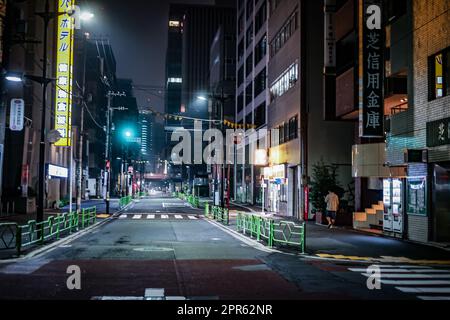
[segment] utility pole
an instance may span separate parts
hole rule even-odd
[[[105,155],[105,162],[104,185],[104,197],[106,208],[106,214],[110,214],[110,175],[111,171],[110,150],[110,144],[111,126],[110,121],[111,123],[111,102],[113,95],[111,91],[107,93],[107,98],[108,104],[107,102],[106,121],[106,132]]]
[[[79,141],[77,153],[78,153],[77,158],[78,158],[77,167],[77,198],[76,207],[77,211],[81,211],[81,204],[83,188],[83,176],[84,178],[83,169],[83,158],[84,132],[84,121],[86,90],[86,74],[87,52],[87,39],[83,34],[83,68],[82,81],[81,108],[80,126]]]

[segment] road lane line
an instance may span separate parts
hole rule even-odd
[[[421,300],[428,301],[450,301],[450,296],[418,296],[417,298]]]
[[[450,274],[399,274],[383,274],[382,277],[384,279],[450,279]],[[372,275],[364,273],[362,273],[363,276],[368,277],[372,276]]]
[[[438,294],[443,293],[450,293],[450,287],[444,287],[440,288],[436,287],[412,287],[414,288],[406,287],[394,287],[398,290],[405,293],[434,293]]]
[[[142,215],[134,215],[132,219],[137,220],[142,218]]]
[[[179,215],[175,215],[175,219],[183,219],[183,216]]]
[[[119,218],[120,219],[126,219],[127,217],[127,215],[123,214],[124,215],[120,215]]]
[[[421,285],[437,286],[450,285],[450,281],[432,280],[381,280],[382,285],[383,284],[401,286],[423,286]]]
[[[406,269],[384,269],[380,268],[381,273],[450,273],[450,270],[430,269],[414,269],[410,270]],[[363,273],[367,273],[367,269],[359,268],[351,268],[347,270],[349,270],[353,272]]]
[[[149,214],[148,216],[147,214],[147,219],[155,219],[155,215],[153,214]]]
[[[187,217],[191,220],[198,220],[195,216],[191,216],[191,215]]]
[[[169,219],[169,216],[167,215],[161,215],[161,219]]]

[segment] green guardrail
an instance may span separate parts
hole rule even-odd
[[[251,214],[242,213],[238,213],[236,222],[238,231],[250,236],[258,241],[265,241],[269,247],[273,247],[276,245],[281,245],[294,246],[300,249],[301,253],[305,253],[306,226],[305,222],[300,225],[293,222],[273,219]]]
[[[199,208],[200,204],[199,197],[193,196],[194,195],[190,195],[186,197],[186,199],[190,205],[191,204],[193,207],[198,208]]]
[[[81,213],[66,213],[59,215],[50,217],[46,220],[42,222],[37,222],[33,219],[24,225],[20,225],[13,223],[0,224],[0,250],[13,249],[17,250],[18,256],[26,248],[33,245],[39,245],[52,240],[59,240],[60,238],[88,227],[89,226],[95,224],[97,217],[96,207],[83,209]]]
[[[119,199],[119,208],[122,209],[133,201],[133,200],[132,196],[125,196],[127,197],[123,197]]]
[[[207,203],[205,205],[205,216],[210,219],[217,221],[226,225],[229,225],[230,221],[229,216],[229,209],[227,208],[223,208],[219,206],[212,206]]]

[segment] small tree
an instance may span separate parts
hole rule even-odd
[[[326,204],[324,200],[328,193],[328,191],[334,191],[340,196],[342,188],[338,184],[337,166],[330,165],[326,165],[323,160],[313,166],[312,180],[310,184],[310,201],[315,211],[324,213],[326,210]]]

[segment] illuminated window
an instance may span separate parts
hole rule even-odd
[[[293,87],[295,86],[298,80],[298,62],[296,62],[290,66],[272,85],[270,89],[271,97],[271,101],[275,100],[283,95]]]
[[[171,20],[170,22],[169,20],[169,27],[178,27],[180,26],[180,22],[178,21]]]
[[[169,78],[168,81],[168,83],[182,83],[182,78]]]

